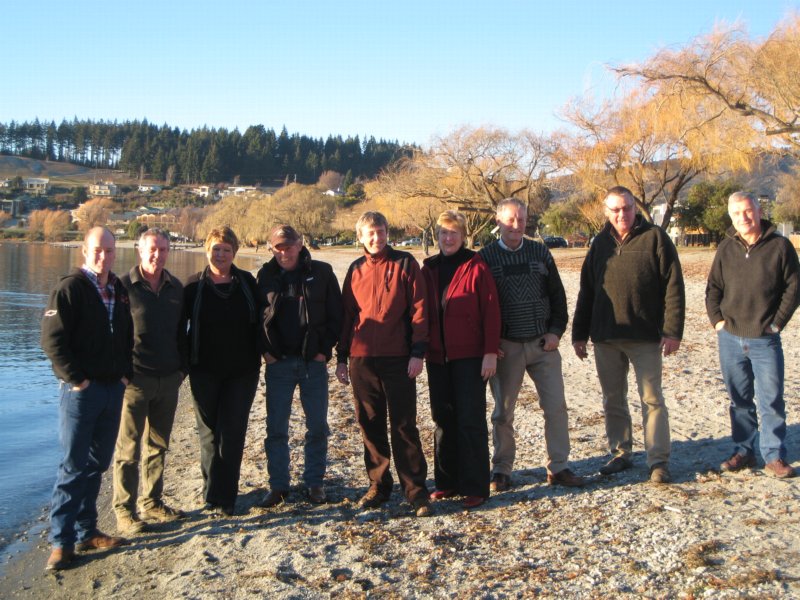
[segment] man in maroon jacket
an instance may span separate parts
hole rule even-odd
[[[393,484],[389,466],[392,447],[395,452],[395,466],[405,497],[413,506],[417,516],[429,516],[430,506],[426,484],[427,468],[416,423],[416,377],[421,373],[428,340],[428,320],[425,285],[418,263],[411,254],[387,246],[388,222],[380,212],[364,212],[356,223],[356,234],[366,253],[350,265],[343,287],[344,321],[337,351],[338,363],[335,375],[341,383],[348,384],[352,380],[356,414],[365,447],[364,457],[371,487],[358,503],[362,508],[376,508],[389,499]],[[391,447],[386,426],[388,416]]]

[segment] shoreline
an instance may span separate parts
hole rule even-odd
[[[687,323],[684,341],[677,356],[664,360],[664,383],[673,434],[673,485],[655,486],[645,482],[640,413],[633,384],[628,395],[634,423],[635,468],[610,478],[595,475],[607,458],[599,389],[593,361],[578,361],[565,337],[560,346],[570,416],[571,466],[579,474],[591,476],[593,482],[581,489],[550,487],[545,481],[543,425],[534,387],[525,379],[516,417],[518,455],[513,476],[516,484],[509,492],[494,494],[479,510],[463,511],[458,500],[437,502],[431,519],[415,519],[396,488],[391,500],[380,510],[360,511],[354,505],[367,485],[350,390],[331,380],[329,462],[326,484],[332,502],[321,506],[309,505],[295,485],[288,502],[271,509],[256,508],[267,482],[263,444],[265,409],[263,375],[251,414],[235,518],[212,519],[201,513],[199,453],[188,385],[183,386],[165,476],[165,501],[190,512],[189,520],[159,526],[116,551],[88,553],[75,568],[51,576],[42,572],[49,548],[43,537],[47,524],[29,535],[30,549],[11,557],[2,567],[0,595],[17,598],[137,597],[141,598],[264,597],[515,597],[539,594],[544,596],[650,598],[711,596],[725,598],[800,596],[800,479],[781,481],[765,477],[761,469],[721,475],[717,469],[731,449],[726,395],[720,379],[715,343],[702,303],[706,275],[713,251],[681,252],[687,287]],[[789,462],[800,459],[800,408],[793,400],[800,392],[800,329],[795,318],[784,332]],[[569,310],[573,312],[583,251],[554,251],[567,294]],[[418,424],[427,459],[431,459],[433,430],[424,375],[418,382]],[[303,419],[297,402],[289,426],[293,481],[301,480]],[[334,265],[338,278],[358,251],[314,250],[311,254]],[[110,473],[105,476],[99,505],[101,530],[114,532],[109,502]],[[429,487],[433,488],[432,462],[428,463]],[[487,414],[494,403],[487,392]]]

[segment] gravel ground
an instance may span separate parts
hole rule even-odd
[[[265,414],[263,383],[252,410],[236,517],[215,519],[201,512],[199,454],[188,385],[183,387],[168,465],[165,496],[169,503],[189,511],[189,519],[134,537],[129,545],[115,551],[87,553],[70,569],[56,575],[42,573],[48,550],[43,526],[31,530],[29,550],[12,556],[3,567],[0,596],[10,598],[329,598],[464,598],[574,597],[579,598],[800,598],[800,543],[799,480],[779,481],[765,476],[761,469],[722,475],[717,466],[731,451],[726,397],[718,368],[715,338],[705,316],[703,294],[712,251],[687,249],[681,253],[687,282],[686,338],[678,354],[665,361],[664,387],[671,416],[674,485],[657,486],[647,482],[638,403],[632,395],[635,431],[635,468],[613,477],[598,476],[598,469],[607,459],[599,389],[592,361],[579,362],[566,339],[561,344],[570,413],[573,470],[591,478],[591,483],[580,490],[547,486],[544,467],[543,421],[533,386],[527,380],[516,413],[518,451],[513,490],[495,495],[478,510],[463,511],[458,500],[437,502],[433,518],[416,519],[396,488],[393,499],[380,510],[358,511],[356,501],[368,486],[350,392],[331,377],[329,504],[315,507],[304,500],[299,485],[302,462],[302,412],[292,416],[292,474],[298,485],[286,503],[268,510],[254,506],[263,496],[267,478],[263,446]],[[789,461],[797,461],[800,436],[796,398],[800,395],[800,334],[795,320],[782,335],[786,357]],[[583,250],[556,250],[555,254],[573,311]],[[432,457],[432,432],[425,375],[419,380],[419,424],[427,457]],[[354,250],[314,251],[315,257],[332,262],[341,280]],[[105,485],[101,525],[113,531]]]

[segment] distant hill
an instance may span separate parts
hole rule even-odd
[[[127,184],[138,183],[138,181],[130,177],[124,172],[105,169],[94,169],[64,162],[46,161],[7,155],[0,155],[0,179],[11,178],[18,176],[25,178],[30,177],[50,178],[50,186],[72,187],[77,186],[87,186],[98,181],[111,180],[119,184]]]

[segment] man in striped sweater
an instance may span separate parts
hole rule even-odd
[[[500,231],[500,239],[481,250],[480,254],[490,267],[498,289],[502,322],[500,352],[496,375],[489,381],[495,405],[492,415],[494,452],[492,460],[493,470],[491,490],[506,491],[511,485],[511,475],[516,452],[513,423],[516,403],[525,372],[531,377],[536,387],[545,421],[545,439],[547,454],[547,480],[550,485],[581,486],[585,481],[567,468],[570,448],[559,342],[566,328],[568,317],[565,291],[553,258],[547,247],[524,236],[527,218],[527,206],[517,198],[508,198],[498,202],[496,218]]]

